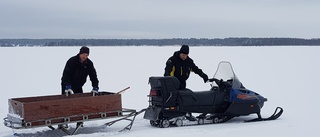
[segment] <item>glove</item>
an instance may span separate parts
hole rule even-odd
[[[98,94],[99,93],[98,89],[99,91],[99,87],[93,87],[92,91],[91,92],[95,94]]]
[[[219,80],[215,78],[211,78],[210,80],[209,78],[209,82],[217,82],[218,81],[219,83]]]
[[[67,85],[65,88],[65,93],[67,97],[69,94],[74,94],[73,90],[71,89],[71,85]]]
[[[208,76],[204,73],[200,76],[203,78],[205,84],[208,80]]]

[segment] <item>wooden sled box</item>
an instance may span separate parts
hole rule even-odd
[[[9,111],[8,118],[15,119],[21,119],[21,127],[27,127],[56,124],[60,123],[64,123],[82,121],[98,118],[104,118],[113,116],[117,116],[121,115],[122,108],[121,99],[121,94],[117,94],[108,92],[100,92],[99,95],[95,96],[91,93],[72,94],[68,96],[62,95],[40,96],[36,97],[14,98],[8,100],[9,106]]]

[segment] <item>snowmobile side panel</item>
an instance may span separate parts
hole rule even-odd
[[[247,115],[255,113],[260,113],[260,109],[261,109],[259,105],[257,104],[259,103],[240,103],[235,102],[231,103],[230,107],[226,110],[225,114],[228,115],[236,116]]]

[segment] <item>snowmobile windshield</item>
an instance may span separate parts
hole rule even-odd
[[[215,78],[219,80],[223,79],[222,80],[229,83],[230,84],[231,84],[233,89],[238,89],[243,88],[242,84],[241,83],[237,77],[236,76],[233,70],[231,63],[224,61],[223,61],[219,63],[217,70],[214,75],[214,79]],[[215,84],[217,86],[215,82],[212,83]]]

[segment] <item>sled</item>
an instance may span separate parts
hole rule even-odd
[[[106,123],[105,125],[109,126],[118,121],[123,120],[129,120],[131,123],[122,130],[130,130],[132,126],[134,120],[137,115],[141,113],[133,109],[122,108],[121,98],[121,94],[117,93],[107,92],[100,92],[96,95],[93,95],[93,93],[86,93],[72,94],[67,96],[65,95],[61,95],[39,96],[35,97],[13,98],[8,100],[9,108],[9,112],[4,120],[4,125],[10,128],[15,129],[22,129],[40,127],[46,126],[52,129],[52,130],[59,129],[70,135],[75,134],[82,125],[82,122],[88,121],[105,119],[112,118],[116,118],[116,120]],[[72,132],[64,128],[54,128],[53,125],[64,125],[70,123],[77,123],[77,127]],[[126,87],[122,92],[127,89]]]

